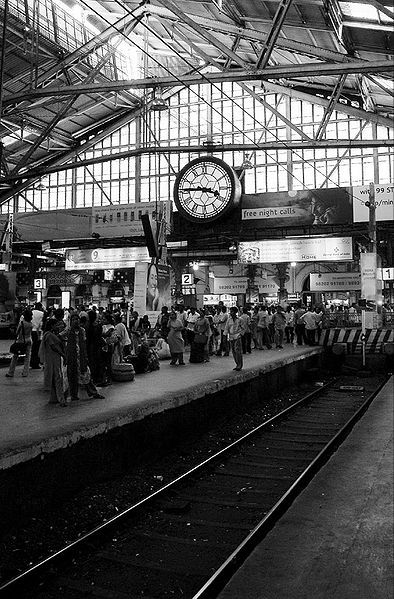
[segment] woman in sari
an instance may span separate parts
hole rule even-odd
[[[63,372],[63,363],[65,356],[65,350],[63,342],[56,333],[56,321],[53,317],[46,321],[45,330],[42,341],[43,353],[45,357],[44,369],[46,383],[50,392],[49,404],[59,404],[64,407],[68,404],[65,398]]]
[[[66,349],[65,353],[67,368],[67,374],[70,396],[73,401],[80,399],[78,394],[80,388],[86,391],[89,397],[94,398],[104,398],[98,392],[95,386],[91,380],[90,370],[88,364],[88,360],[85,330],[80,325],[80,318],[78,314],[72,314],[70,321],[70,328],[64,331],[60,335],[61,338],[66,339]]]
[[[183,328],[183,324],[181,320],[177,317],[177,313],[173,310],[170,314],[169,323],[169,332],[167,338],[168,343],[170,348],[171,356],[171,360],[170,365],[176,365],[178,360],[179,365],[185,365],[183,358],[184,346],[184,342],[182,334]]]
[[[210,324],[208,318],[206,317],[203,309],[201,309],[197,320],[194,325],[194,338],[191,344],[190,358],[189,361],[193,363],[209,362],[209,340],[211,333]]]

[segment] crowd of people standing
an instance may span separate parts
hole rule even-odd
[[[44,388],[50,392],[50,402],[65,406],[81,397],[103,398],[98,389],[112,383],[112,370],[120,363],[131,362],[137,373],[148,372],[160,368],[159,360],[169,358],[171,366],[185,366],[185,347],[189,348],[189,363],[208,363],[212,356],[228,356],[231,352],[235,362],[234,371],[243,369],[243,356],[257,350],[276,348],[282,350],[285,343],[314,345],[317,341],[323,315],[316,310],[302,306],[290,307],[257,305],[251,309],[233,306],[228,309],[221,301],[216,307],[194,308],[181,305],[170,309],[164,305],[155,323],[150,322],[147,315],[141,316],[134,310],[129,317],[120,311],[111,312],[102,308],[81,306],[76,309],[53,308],[45,311],[41,302],[23,312],[17,328],[17,340],[24,341],[25,349],[22,376],[28,376],[30,369],[44,369]],[[6,377],[13,377],[19,356],[14,353]]]

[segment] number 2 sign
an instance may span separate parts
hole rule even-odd
[[[193,275],[190,273],[184,273],[186,274],[182,274],[182,286],[193,285],[194,281],[193,279]]]

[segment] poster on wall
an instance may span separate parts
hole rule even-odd
[[[352,241],[352,237],[334,237],[328,238],[316,237],[314,238],[301,238],[277,240],[271,240],[248,242],[240,242],[238,246],[238,261],[241,263],[271,263],[294,262],[333,261],[347,261],[352,260],[353,256]]]
[[[96,270],[121,269],[134,267],[137,261],[144,261],[149,262],[150,258],[147,247],[142,247],[105,248],[99,248],[88,250],[71,249],[66,251],[65,262],[65,271]]]
[[[383,185],[379,185],[375,184],[374,188],[375,194],[375,200],[376,208],[375,213],[376,221],[394,221],[394,185],[389,184]],[[365,186],[356,186],[352,188],[353,200],[353,218],[354,222],[369,222],[369,208],[364,203],[369,200],[369,185]]]
[[[171,227],[172,217],[172,202],[168,201],[161,201],[157,202],[147,202],[113,205],[96,207],[92,207],[91,233],[97,233],[104,237],[138,236],[143,237],[144,233],[141,218],[142,214],[149,214],[153,219],[158,221],[165,220],[167,224]],[[167,226],[167,233],[170,229]]]
[[[137,262],[135,266],[134,295],[134,308],[140,315],[157,316],[160,312],[163,306],[171,307],[170,267],[165,265],[157,264],[150,264],[143,262]],[[150,323],[155,324],[155,321]]]
[[[242,204],[241,215],[243,229],[262,227],[270,228],[292,226],[339,224],[352,224],[352,203],[348,188],[330,188],[327,189],[288,191],[268,193],[246,194],[242,196]]]

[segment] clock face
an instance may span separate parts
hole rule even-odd
[[[239,201],[241,193],[241,187],[238,179],[232,168],[220,159],[210,156],[194,159],[182,169],[176,178],[174,190],[174,200],[179,211],[185,218],[194,222],[208,222],[218,219],[232,209]]]

